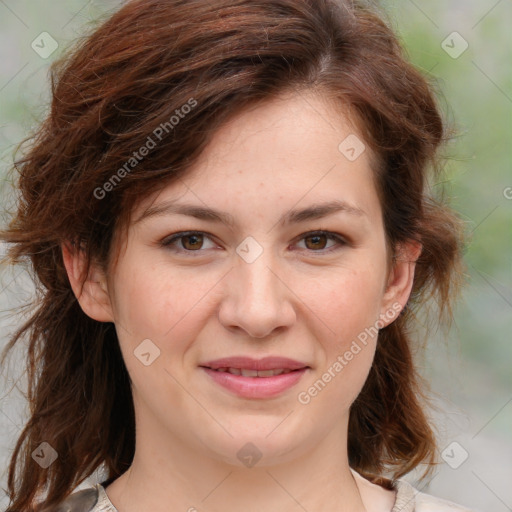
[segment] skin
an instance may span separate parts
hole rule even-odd
[[[337,147],[351,133],[362,139],[354,125],[317,94],[288,94],[245,111],[221,128],[186,177],[142,201],[134,210],[126,239],[121,240],[119,258],[106,275],[93,265],[82,288],[83,254],[62,246],[69,279],[85,313],[98,321],[115,323],[123,356],[132,381],[137,429],[136,453],[132,467],[106,489],[118,512],[179,510],[186,511],[318,511],[322,510],[384,512],[392,509],[396,495],[353,474],[348,466],[347,439],[349,408],[361,390],[372,364],[377,336],[370,337],[360,352],[307,404],[298,402],[298,393],[311,387],[350,347],[359,334],[382,318],[380,326],[387,325],[409,298],[419,246],[403,243],[394,267],[390,267],[380,205],[373,179],[371,150],[367,149],[354,161],[348,160]],[[259,358],[274,354],[298,360],[310,366],[298,384],[273,399],[243,399],[218,386],[198,365],[205,361],[238,354]],[[147,217],[137,222],[146,210],[172,200],[220,210],[232,215],[235,226],[169,213]],[[319,219],[281,226],[277,221],[286,212],[333,200],[341,200],[364,212],[341,211]],[[147,338],[159,348],[160,355],[146,367],[133,352]],[[235,250],[250,235],[264,252],[249,264]],[[249,441],[263,456],[253,467],[245,467],[236,454]],[[202,240],[183,238],[166,247],[159,243],[173,234],[189,230],[204,232]],[[308,235],[317,229],[339,234],[346,242]]]

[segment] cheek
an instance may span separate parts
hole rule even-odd
[[[161,290],[155,287],[155,279],[151,272],[140,272],[127,265],[120,268],[116,276],[116,282],[114,298],[116,321],[116,326],[118,324],[134,338],[147,337],[155,336],[157,331],[155,331],[155,318],[158,314],[160,301]]]
[[[176,305],[173,300],[175,279],[170,275],[166,275],[159,271],[152,265],[136,265],[137,258],[133,257],[129,260],[124,260],[122,265],[118,267],[115,277],[114,300],[116,317],[116,321],[126,325],[128,331],[138,336],[152,336],[159,337],[164,327],[170,328],[170,323],[175,314]]]
[[[319,316],[330,328],[332,337],[343,347],[347,340],[355,336],[367,327],[375,324],[379,317],[382,298],[382,287],[383,273],[381,269],[374,266],[370,262],[366,264],[358,265],[357,268],[344,268],[330,273],[316,282],[315,287],[315,293],[309,296],[314,300],[314,311],[319,311]]]
[[[152,340],[161,350],[161,355],[165,357],[184,351],[186,347],[202,327],[201,318],[207,313],[205,309],[215,294],[215,283],[219,281],[219,277],[211,272],[185,271],[160,263],[142,267],[126,260],[117,270],[114,298],[116,321],[120,340],[126,351],[132,350],[146,339]]]
[[[329,328],[327,336],[320,338],[323,349],[318,370],[322,382],[318,383],[319,390],[325,383],[325,394],[323,403],[331,402],[343,405],[339,411],[347,409],[359,393],[365,382],[373,360],[378,332],[378,323],[382,293],[381,279],[382,269],[373,266],[369,263],[350,270],[345,268],[318,282],[317,292],[314,294],[315,302],[311,309],[319,312],[318,316]]]
[[[116,328],[124,361],[131,378],[132,384],[144,401],[152,402],[154,407],[160,407],[162,403],[170,403],[177,407],[182,405],[183,397],[179,387],[168,372],[174,375],[176,367],[180,368],[189,348],[203,326],[201,319],[205,314],[205,306],[209,291],[214,284],[199,275],[188,274],[191,278],[185,278],[183,272],[157,265],[142,268],[125,261],[123,266],[119,266],[116,276],[115,298]],[[145,365],[143,354],[150,353],[146,361],[149,365]]]

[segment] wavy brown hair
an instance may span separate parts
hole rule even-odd
[[[7,512],[37,511],[36,500],[48,506],[61,500],[103,464],[110,483],[130,467],[135,450],[135,423],[129,376],[122,358],[114,325],[95,321],[83,312],[73,293],[62,259],[61,245],[68,240],[81,245],[89,261],[110,268],[114,236],[129,224],[131,212],[139,200],[181,178],[221,126],[242,110],[284,92],[314,90],[342,106],[348,106],[378,161],[375,174],[389,248],[409,239],[420,241],[423,249],[417,264],[411,298],[401,316],[380,332],[375,358],[366,383],[351,409],[348,438],[349,462],[354,469],[375,481],[386,472],[397,479],[423,462],[433,463],[436,443],[424,410],[422,389],[413,360],[412,322],[415,311],[433,296],[438,301],[440,315],[448,310],[460,274],[461,224],[441,199],[430,197],[428,181],[439,177],[438,148],[447,137],[431,84],[408,62],[393,31],[377,10],[355,0],[137,0],[128,2],[52,66],[52,107],[12,170],[16,174],[17,210],[0,237],[10,245],[11,263],[28,262],[38,289],[32,315],[14,334],[3,357],[22,339],[27,339],[28,400],[31,414],[16,444],[9,467],[8,490],[11,502]],[[195,100],[196,104],[145,158],[125,172],[118,172],[159,126]],[[44,440],[59,453],[56,461],[45,470],[32,460],[31,453]]]

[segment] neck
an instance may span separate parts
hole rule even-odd
[[[154,432],[150,435],[140,435],[139,429],[134,459],[131,468],[107,488],[107,494],[119,512],[133,512],[143,510],[162,512],[170,510],[223,512],[273,510],[285,512],[330,510],[340,512],[366,512],[365,503],[359,485],[349,467],[346,449],[346,437],[330,433],[315,447],[285,462],[247,467],[232,464],[206,454],[204,449],[195,451],[178,440],[171,439],[168,430],[165,434]]]

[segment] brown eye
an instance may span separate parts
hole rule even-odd
[[[322,234],[316,234],[303,238],[307,241],[306,244],[307,248],[310,249],[324,249],[326,245],[328,237],[326,235]],[[312,242],[309,245],[308,241]]]
[[[200,249],[203,243],[203,236],[199,234],[194,234],[190,235],[186,235],[188,236],[181,237],[182,243],[183,248],[189,250],[195,250]]]
[[[205,249],[213,249],[215,246],[210,237],[201,232],[180,232],[168,237],[160,242],[162,246],[177,253],[185,254],[198,253],[203,253]]]
[[[335,233],[320,231],[316,232],[312,232],[307,234],[300,239],[300,244],[304,240],[305,249],[311,252],[317,252],[323,254],[340,249],[347,244],[347,241],[341,236]],[[333,242],[330,246],[327,245],[329,240]]]

